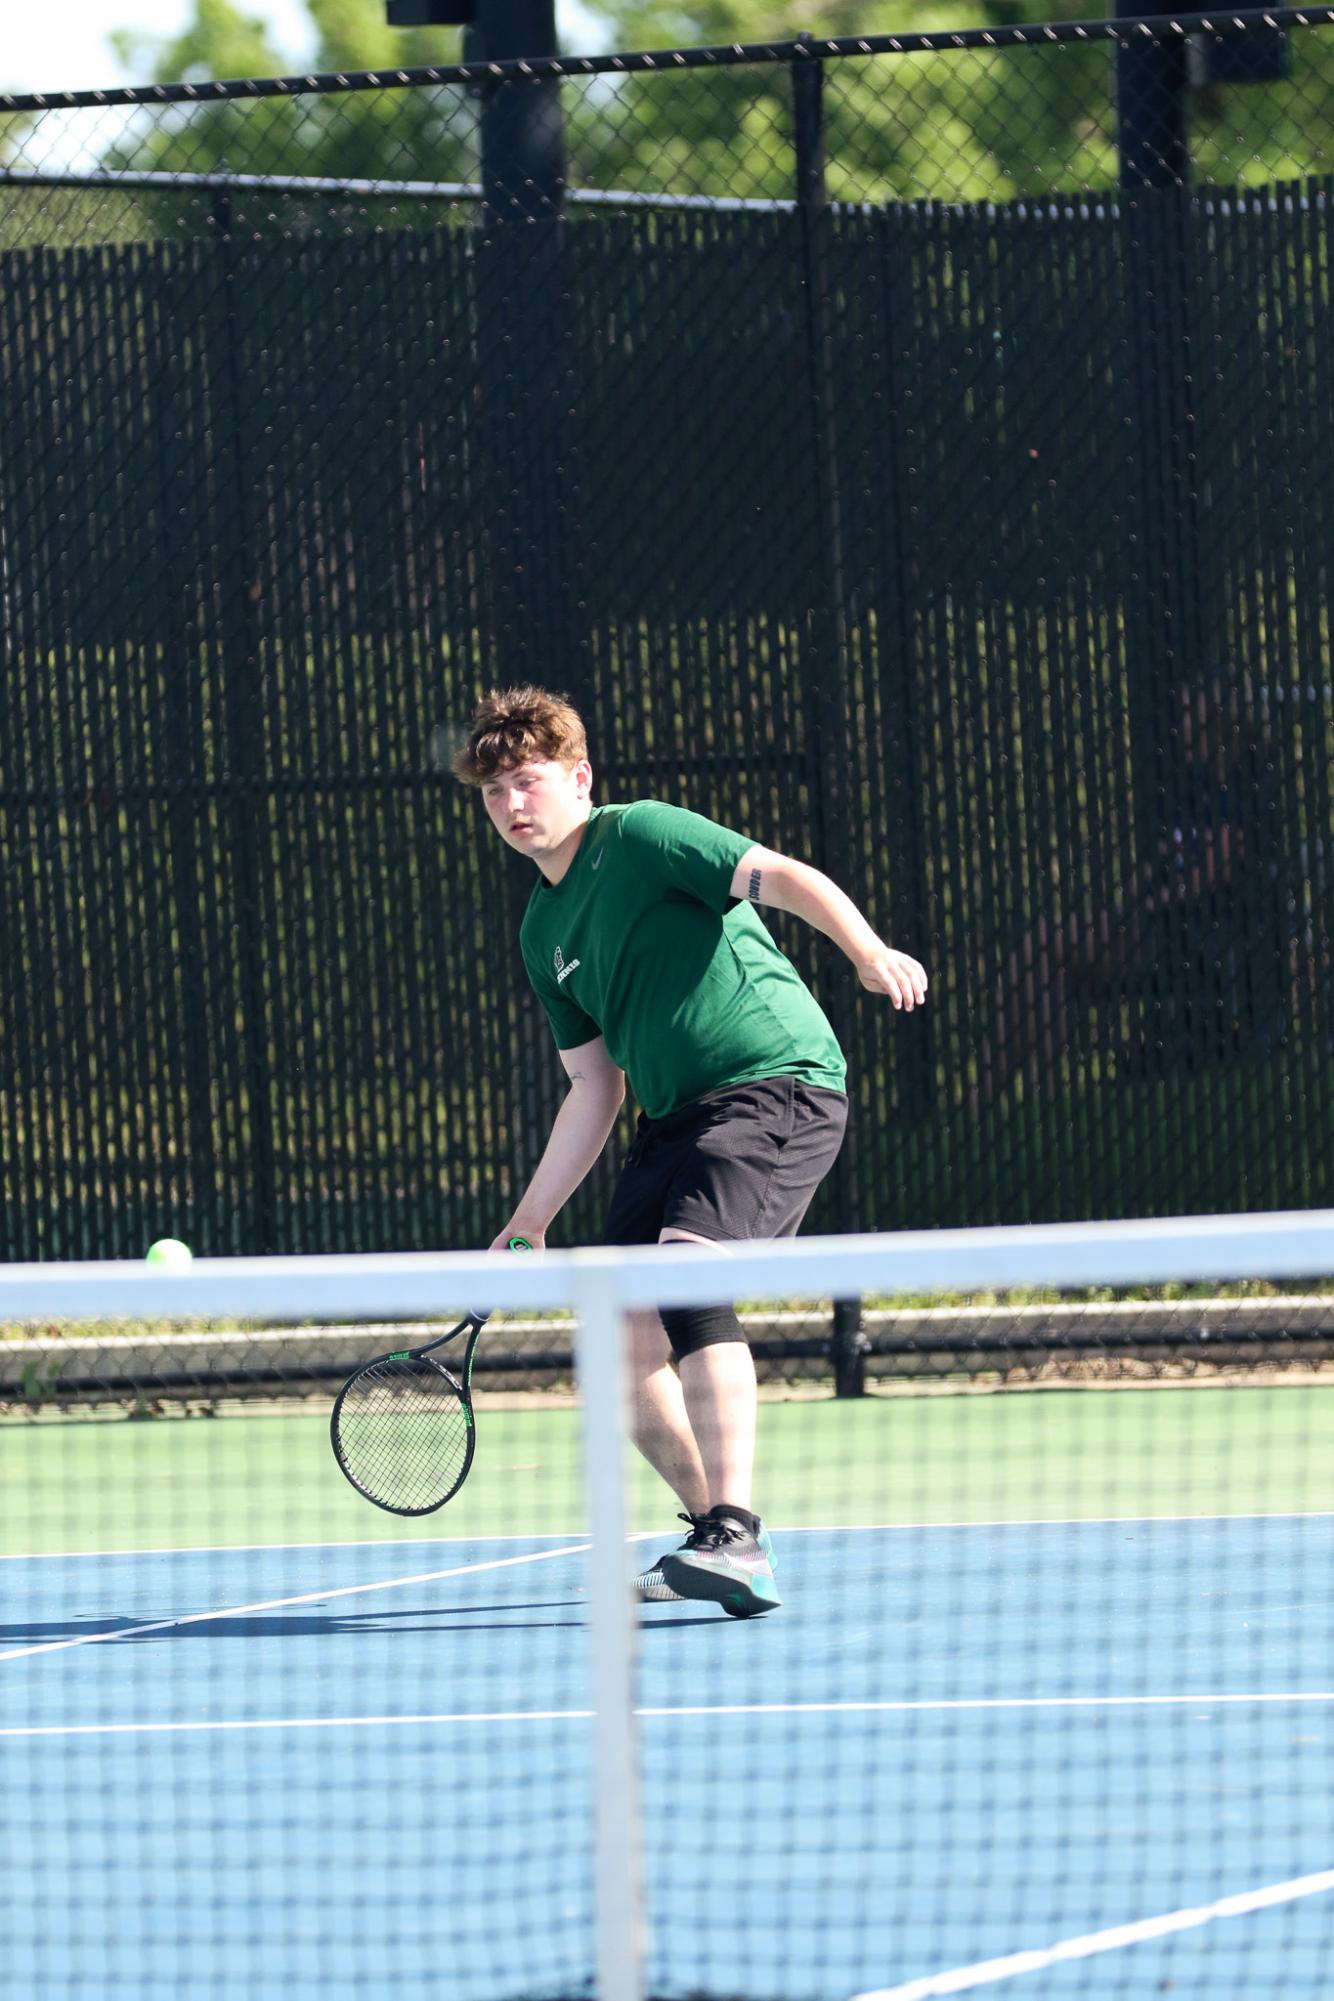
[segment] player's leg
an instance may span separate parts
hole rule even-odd
[[[725,1242],[793,1234],[841,1144],[848,1110],[845,1097],[778,1077],[718,1095],[681,1158],[667,1201],[661,1242]],[[685,1405],[709,1486],[709,1511],[682,1549],[660,1560],[665,1584],[684,1597],[711,1600],[735,1616],[749,1616],[779,1605],[772,1544],[761,1519],[753,1512],[752,1487],[758,1397],[753,1359],[732,1306],[664,1310],[662,1317],[676,1355]]]
[[[706,1508],[729,1504],[746,1512],[751,1508],[756,1434],[757,1386],[753,1358],[733,1308],[727,1307],[678,1312],[669,1316],[679,1346],[676,1370],[683,1409],[703,1472]],[[717,1250],[717,1241],[675,1226],[663,1229],[658,1242],[705,1245]]]
[[[753,1360],[733,1310],[713,1308],[698,1316],[715,1338],[674,1363],[672,1346],[660,1315],[654,1310],[630,1314],[630,1350],[635,1444],[678,1497],[689,1532],[682,1550],[721,1547],[726,1541],[736,1559],[766,1576],[747,1597],[746,1610],[767,1609],[779,1601],[772,1585],[773,1549],[762,1523],[750,1513],[757,1395]],[[678,1602],[683,1595],[666,1583],[661,1556],[636,1576],[637,1595],[644,1602]],[[664,1231],[658,1241],[706,1243],[710,1240],[679,1231]],[[750,1543],[758,1550],[758,1561],[749,1560]]]
[[[628,1315],[633,1443],[677,1497],[688,1529],[708,1511],[707,1483],[699,1451],[692,1432],[668,1336],[658,1313],[650,1308]],[[641,1116],[638,1132],[627,1156],[605,1221],[604,1242],[613,1246],[656,1243],[662,1225],[662,1207],[672,1170],[672,1154],[662,1141],[654,1123]],[[665,1584],[658,1559],[653,1561],[636,1578],[637,1595],[645,1602],[679,1602],[679,1595]]]
[[[706,1479],[689,1423],[669,1341],[658,1312],[649,1308],[628,1315],[633,1438],[637,1447],[692,1516],[707,1509]],[[614,1191],[603,1231],[603,1242],[614,1247],[657,1243],[662,1227],[663,1206],[672,1175],[672,1156],[654,1123],[643,1116]]]
[[[694,1521],[685,1543],[656,1565],[665,1591],[677,1597],[718,1602],[734,1616],[749,1616],[779,1606],[773,1546],[762,1521],[751,1509],[758,1395],[754,1362],[739,1319],[731,1306],[665,1310],[663,1318],[675,1352],[685,1408],[698,1447],[708,1487],[708,1511]],[[715,1240],[671,1227],[662,1233],[661,1243],[717,1245]]]
[[[681,1379],[674,1365],[670,1342],[658,1312],[652,1309],[633,1311],[629,1316],[629,1346],[633,1404],[633,1439],[639,1451],[670,1487],[691,1517],[705,1513],[709,1504],[707,1475],[687,1410]]]
[[[687,1547],[706,1516],[709,1504],[705,1471],[691,1426],[668,1335],[656,1310],[634,1311],[629,1316],[633,1411],[633,1438],[638,1449],[682,1502],[681,1517],[688,1530]],[[635,1579],[636,1594],[642,1603],[680,1603],[682,1595],[666,1584],[660,1556],[640,1570]]]
[[[733,1307],[719,1306],[636,1317],[633,1348],[637,1444],[685,1504],[692,1531],[682,1549],[656,1561],[638,1580],[641,1598],[710,1598],[738,1617],[777,1605],[772,1545],[751,1504],[757,1397],[753,1361]],[[609,1210],[605,1240],[611,1243],[669,1242],[714,1244],[793,1233],[841,1143],[847,1108],[843,1094],[808,1087],[787,1076],[730,1088],[658,1122],[642,1122]],[[661,1324],[676,1360],[676,1382],[657,1333]]]

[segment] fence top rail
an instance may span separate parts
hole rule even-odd
[[[554,79],[773,64],[874,55],[899,55],[1083,43],[1181,42],[1198,33],[1230,37],[1260,28],[1302,28],[1334,25],[1334,6],[1318,8],[1251,9],[990,26],[959,30],[826,38],[804,36],[781,42],[709,46],[336,73],[178,83],[79,91],[0,93],[0,114],[121,106],[159,106],[449,85],[483,85],[489,82]]]

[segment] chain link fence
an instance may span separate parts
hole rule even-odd
[[[828,947],[780,916],[774,927],[825,1003],[850,1057],[853,1133],[811,1222],[832,1229],[1300,1206],[1327,1200],[1334,1149],[1330,597],[1334,539],[1334,373],[1330,359],[1334,15],[1285,13],[1218,23],[1114,22],[504,66],[0,100],[0,355],[6,412],[0,470],[0,838],[7,918],[0,996],[0,1175],[5,1257],[131,1255],[168,1231],[211,1253],[485,1243],[541,1152],[562,1079],[515,946],[530,878],[448,776],[449,757],[481,687],[531,677],[568,691],[588,716],[600,800],[657,793],[824,866],[933,977],[928,1010],[896,1018]],[[570,1240],[595,1232],[615,1149],[564,1218]]]

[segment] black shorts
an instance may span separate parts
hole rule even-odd
[[[785,1075],[724,1088],[658,1120],[642,1115],[608,1211],[602,1240],[609,1245],[656,1244],[663,1229],[672,1226],[713,1241],[737,1241],[794,1235],[818,1186],[838,1155],[847,1123],[848,1101],[844,1094]]]

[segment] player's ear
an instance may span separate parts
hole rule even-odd
[[[573,769],[573,775],[580,798],[590,795],[593,778],[593,773],[591,763],[586,757],[577,761]]]

